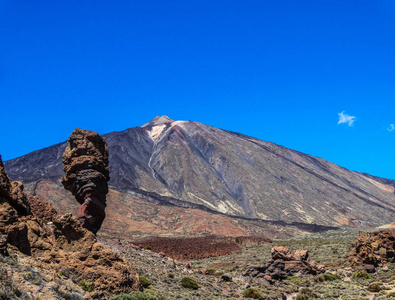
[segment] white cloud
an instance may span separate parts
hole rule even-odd
[[[390,124],[388,128],[386,129],[390,132],[391,132],[395,130],[395,125],[394,124]]]
[[[355,116],[351,116],[345,113],[345,111],[339,113],[339,120],[337,124],[341,124],[345,123],[349,125],[347,126],[352,126],[356,118]]]

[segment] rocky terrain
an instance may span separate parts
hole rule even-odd
[[[26,182],[26,189],[34,195],[26,194],[21,183],[9,179],[0,159],[0,299],[172,299],[239,299],[243,298],[272,299],[395,299],[395,233],[389,229],[361,233],[351,227],[334,227],[306,222],[306,216],[295,220],[278,218],[268,219],[259,215],[243,214],[222,209],[219,203],[216,210],[211,203],[183,198],[183,193],[174,195],[174,189],[160,194],[142,187],[116,190],[107,189],[108,171],[106,167],[107,153],[104,147],[91,132],[78,131],[70,137],[78,142],[69,144],[64,156],[66,175],[63,180],[65,186],[71,193],[65,190],[58,181],[43,176],[40,180]],[[361,219],[353,219],[347,225],[372,225],[378,210],[391,215],[392,181],[349,171],[321,160],[321,172],[330,166],[330,174],[347,185],[349,190],[339,184],[338,196],[351,197],[348,193],[361,200],[372,210],[371,223]],[[102,211],[85,206],[79,220],[68,212],[78,210],[92,195],[105,204],[108,217],[103,222],[97,237],[85,217],[102,216]],[[152,141],[181,124],[165,118],[158,118],[141,128]],[[307,164],[307,158],[316,164],[318,159],[298,154],[306,163],[296,165],[310,175],[313,163]],[[167,147],[172,147],[171,143],[162,147],[163,162],[172,165],[171,158],[184,160],[184,156],[165,156]],[[192,189],[195,182],[180,169],[179,175],[185,176],[184,189],[189,185]],[[328,189],[334,188],[326,177],[316,177],[319,172],[315,164],[315,177],[325,182]],[[196,171],[199,165],[194,158],[185,165]],[[158,178],[160,167],[151,177],[166,186],[166,180]],[[326,211],[313,216],[317,222],[325,220]],[[339,225],[344,224],[334,217],[329,224]],[[283,151],[282,156],[295,152],[276,146]],[[222,178],[224,185],[229,178],[223,173]],[[49,155],[58,153],[52,149]],[[302,200],[291,198],[300,204]],[[256,211],[260,206],[251,206]],[[299,197],[309,197],[302,193]]]
[[[77,218],[70,214],[60,215],[48,204],[38,198],[24,193],[22,184],[9,179],[4,169],[3,164],[0,157],[0,253],[1,257],[0,272],[2,279],[0,289],[0,299],[37,299],[41,298],[46,299],[82,299],[83,294],[86,299],[103,299],[121,292],[130,292],[140,288],[138,275],[125,260],[114,251],[97,242],[95,235],[81,226]],[[60,287],[67,278],[71,280],[64,287]]]
[[[110,187],[116,191],[155,203],[181,207],[200,208],[207,211],[248,218],[336,226],[344,225],[359,226],[376,226],[393,222],[395,215],[395,181],[351,171],[321,159],[247,136],[189,121],[174,121],[164,116],[156,118],[143,126],[104,135],[109,151]],[[58,182],[63,176],[61,157],[67,143],[61,143],[6,162],[5,165],[11,177],[26,184],[36,184],[42,181]]]
[[[152,295],[154,299],[246,299],[250,298],[261,299],[341,299],[346,300],[367,299],[395,299],[395,262],[387,262],[376,268],[374,273],[369,273],[349,264],[349,257],[353,257],[354,249],[352,243],[358,235],[358,229],[349,228],[341,231],[327,231],[323,233],[313,233],[290,239],[279,239],[269,243],[258,243],[251,245],[242,245],[239,251],[228,255],[212,257],[195,260],[178,260],[163,254],[154,252],[154,247],[150,250],[143,247],[138,247],[128,241],[101,240],[108,246],[116,250],[132,262],[140,275],[147,279],[144,293]],[[183,286],[181,280],[186,277],[196,280],[197,288]],[[271,277],[268,273],[280,275]]]
[[[107,198],[106,214],[111,217],[105,219],[98,235],[110,238],[123,239],[130,239],[154,235],[177,236],[216,235],[237,237],[244,236],[254,236],[272,239],[290,237],[306,232],[313,232],[329,230],[334,227],[297,223],[274,222],[244,218],[236,218],[215,212],[211,212],[197,208],[192,208],[160,203],[155,203],[110,189]],[[76,213],[79,207],[72,194],[65,190],[62,185],[47,181],[41,181],[37,183],[26,184],[25,190],[48,202],[60,213],[72,212]]]

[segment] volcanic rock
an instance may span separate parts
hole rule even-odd
[[[381,266],[385,263],[395,261],[395,230],[383,229],[378,231],[366,232],[361,231],[353,244],[353,247],[348,258],[348,262],[356,269],[358,268],[366,271],[373,272],[375,267]]]
[[[27,261],[30,265],[46,272],[52,272],[54,277],[60,272],[68,275],[76,284],[83,281],[94,283],[94,291],[84,296],[95,299],[107,299],[112,295],[124,292],[129,292],[139,289],[139,280],[137,274],[127,262],[114,251],[98,243],[94,234],[81,226],[78,220],[70,214],[60,215],[53,209],[51,205],[42,201],[36,197],[26,195],[23,191],[23,184],[16,182],[12,182],[7,176],[0,157],[0,254],[9,255],[21,263]]]
[[[281,280],[297,274],[310,274],[315,275],[324,272],[324,267],[311,260],[307,250],[296,251],[294,255],[292,255],[289,249],[281,246],[277,246],[272,248],[271,252],[272,258],[268,261],[266,265],[252,266],[248,267],[243,275],[252,278],[256,278],[273,284],[277,280]]]
[[[355,226],[378,226],[392,222],[395,218],[395,181],[381,178],[348,170],[330,162],[259,139],[190,121],[175,121],[165,116],[153,120],[145,125],[103,135],[109,147],[109,167],[111,174],[110,186],[117,191],[156,203],[167,203],[181,207],[200,208],[229,215],[264,220],[280,220],[285,222],[312,223],[328,226],[350,225]],[[6,168],[11,178],[23,181],[24,184],[47,180],[56,183],[63,175],[61,157],[67,143],[61,143],[6,162]]]
[[[86,228],[96,234],[102,224],[105,217],[106,197],[108,190],[108,185],[107,183],[110,179],[108,165],[108,149],[105,140],[95,132],[81,129],[75,129],[69,138],[62,160],[64,164],[65,175],[62,180],[64,187],[72,193],[81,205],[78,211],[77,216],[81,224]]]

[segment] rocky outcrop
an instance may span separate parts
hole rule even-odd
[[[105,140],[95,132],[81,129],[75,129],[69,138],[68,143],[62,158],[64,166],[65,175],[61,181],[65,188],[70,191],[81,205],[78,211],[77,216],[82,226],[96,234],[100,228],[105,217],[106,197],[108,190],[109,173],[108,164],[108,149]]]
[[[94,234],[81,226],[78,220],[70,214],[60,215],[48,204],[33,196],[26,195],[23,191],[23,184],[16,182],[12,182],[7,176],[0,158],[0,254],[12,257],[19,262],[26,262],[44,272],[52,272],[54,277],[60,274],[66,275],[76,284],[89,283],[93,291],[85,295],[86,298],[97,299],[107,299],[109,296],[123,292],[129,292],[139,289],[139,280],[137,274],[127,262],[114,251],[98,243]]]
[[[395,261],[395,230],[385,229],[377,231],[365,232],[361,231],[353,244],[352,249],[348,258],[348,263],[356,269],[363,269],[370,272],[374,272],[375,267],[381,266],[386,263]]]
[[[248,267],[243,275],[248,277],[253,278],[273,284],[275,282],[297,274],[310,274],[314,275],[325,272],[325,269],[323,265],[319,265],[309,257],[309,254],[307,250],[296,251],[293,255],[289,249],[281,246],[272,247],[271,253],[272,257],[265,265],[253,266]]]

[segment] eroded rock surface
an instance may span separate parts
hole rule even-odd
[[[108,149],[105,140],[95,132],[81,129],[75,129],[69,138],[68,143],[62,158],[64,166],[65,175],[62,180],[64,187],[72,193],[81,205],[78,211],[77,216],[81,224],[93,233],[97,233],[101,226],[105,217],[106,197],[108,190],[109,173],[108,164]]]
[[[296,251],[293,255],[289,249],[281,246],[272,247],[271,253],[272,257],[265,265],[251,266],[246,269],[244,276],[264,281],[266,281],[271,284],[275,283],[275,281],[284,279],[295,274],[310,274],[314,275],[325,272],[325,269],[323,265],[319,265],[309,257],[309,254],[307,250]]]
[[[348,261],[355,269],[359,269],[371,272],[374,272],[375,267],[381,266],[385,263],[395,261],[395,230],[384,229],[379,231],[365,232],[361,231],[353,244],[353,247],[349,256]]]
[[[21,183],[11,181],[5,171],[0,157],[0,254],[12,257],[19,262],[28,264],[44,272],[51,272],[55,278],[59,274],[66,274],[76,284],[83,282],[89,282],[93,284],[95,290],[86,294],[85,298],[100,299],[107,299],[112,295],[124,292],[129,292],[139,289],[139,282],[138,275],[127,262],[114,251],[97,242],[96,236],[91,232],[81,226],[77,218],[70,214],[60,215],[48,204],[36,197],[25,194]]]

